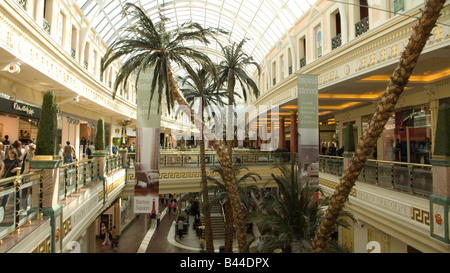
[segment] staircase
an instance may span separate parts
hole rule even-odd
[[[214,240],[215,239],[223,239],[225,236],[225,224],[221,206],[220,204],[215,204],[211,206],[210,213],[210,217],[213,235]],[[208,196],[210,201],[215,199],[215,197],[214,193],[209,193]],[[202,215],[202,217],[202,223],[204,220]]]

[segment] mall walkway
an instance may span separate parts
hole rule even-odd
[[[199,253],[198,249],[183,245],[176,242],[174,238],[174,234],[169,234],[174,232],[173,228],[171,229],[173,222],[173,215],[165,215],[165,211],[163,211],[160,226],[156,230],[153,228],[147,229],[146,222],[146,217],[143,215],[134,219],[125,229],[122,233],[119,242],[119,246],[113,250],[110,245],[106,246],[102,246],[103,240],[97,238],[96,253],[140,253],[144,246],[144,253]],[[192,231],[190,235],[194,235]],[[192,242],[192,237],[190,241]]]
[[[122,233],[119,242],[119,246],[113,250],[110,245],[108,246],[103,246],[102,244],[103,240],[97,238],[96,253],[181,253],[199,253],[201,250],[200,245],[200,241],[195,231],[192,227],[194,216],[190,216],[190,225],[187,235],[184,235],[181,240],[175,234],[175,228],[173,214],[166,214],[167,209],[162,212],[160,226],[156,229],[153,227],[148,229],[145,222],[147,218],[143,215],[135,218],[125,229]],[[223,243],[223,239],[214,240],[215,252],[219,252],[219,248]],[[234,251],[237,252],[237,243],[234,239]]]

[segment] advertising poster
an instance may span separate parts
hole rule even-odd
[[[158,111],[158,105],[159,99],[156,93],[150,102],[150,88],[153,77],[152,70],[148,70],[144,73],[141,72],[137,86],[137,111],[136,134],[135,182],[134,201],[134,213],[144,213],[155,214],[158,212],[159,197],[159,168],[160,146],[160,121],[161,115]]]
[[[307,182],[314,184],[318,183],[319,169],[319,131],[318,108],[318,76],[316,75],[299,74],[298,77],[298,173],[300,181],[303,184]]]

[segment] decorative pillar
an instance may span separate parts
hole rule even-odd
[[[297,112],[295,111],[290,111],[290,133],[291,137],[290,144],[290,152],[293,153],[297,153],[298,151],[298,143],[297,116]]]
[[[442,104],[439,108],[438,112],[435,139],[434,142],[434,151],[431,159],[433,180],[433,193],[430,197],[430,236],[439,240],[447,244],[450,244],[450,227],[449,223],[450,211],[450,141],[450,119],[448,118],[450,115],[450,107],[446,104]]]
[[[355,151],[355,145],[353,125],[352,122],[348,122],[346,128],[346,136],[344,145],[343,162],[344,171],[348,167],[351,161],[351,159]]]
[[[285,126],[284,117],[280,117],[279,122],[279,134],[278,149],[284,149],[285,147],[285,131],[284,124]]]

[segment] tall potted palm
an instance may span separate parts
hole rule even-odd
[[[212,203],[219,203],[224,205],[225,227],[225,238],[224,243],[225,249],[225,253],[231,253],[232,249],[234,233],[233,218],[233,211],[231,205],[226,183],[225,183],[223,170],[221,166],[214,166],[210,168],[212,175],[207,177],[209,184],[206,188],[202,189],[202,193],[214,192],[217,197],[215,200],[211,200]],[[250,172],[248,168],[239,164],[233,164],[233,170],[236,178],[240,197],[247,211],[256,206],[256,204],[250,196],[259,193],[259,188],[254,184],[245,184],[249,179],[256,183],[261,180],[261,176],[254,172]],[[215,178],[214,174],[218,175],[219,179]]]
[[[174,30],[167,30],[165,26],[166,18],[162,17],[160,21],[155,24],[140,7],[133,4],[127,3],[125,9],[131,19],[136,21],[133,25],[124,29],[124,35],[109,46],[101,62],[102,72],[113,62],[123,57],[127,57],[117,75],[113,89],[115,94],[120,83],[126,86],[130,75],[136,74],[138,81],[140,73],[148,69],[154,69],[154,77],[149,92],[151,100],[155,94],[159,95],[160,100],[165,97],[169,114],[174,105],[175,100],[181,106],[191,109],[179,88],[172,69],[172,61],[185,70],[190,74],[193,74],[193,64],[197,64],[215,75],[214,65],[207,55],[190,47],[184,45],[184,42],[197,41],[204,43],[209,43],[208,37],[216,35],[218,30],[202,28],[200,24],[190,22],[184,23]],[[239,248],[243,250],[246,244],[245,223],[236,184],[236,180],[233,173],[231,159],[223,142],[213,138],[210,142],[217,154],[225,173],[235,218]],[[203,128],[203,121],[195,115],[191,115],[191,122]]]
[[[252,76],[247,74],[246,68],[249,66],[255,66],[259,74],[260,70],[259,65],[254,61],[252,56],[248,56],[243,50],[242,48],[247,38],[243,38],[239,43],[234,42],[232,45],[223,46],[220,42],[219,44],[221,48],[224,59],[218,64],[219,80],[220,83],[227,86],[228,98],[228,103],[230,107],[235,105],[235,90],[236,82],[239,82],[242,90],[242,96],[245,102],[252,93],[255,97],[259,97],[259,90],[256,83],[253,81]],[[234,140],[228,140],[231,136],[229,132],[227,142],[228,152],[231,158]],[[228,111],[228,128],[231,128],[232,121],[234,117],[232,111]],[[232,134],[234,138],[234,128]]]
[[[336,188],[324,217],[313,242],[312,252],[323,252],[327,245],[331,234],[334,230],[336,220],[346,201],[353,186],[368,156],[371,152],[383,130],[385,125],[392,114],[396,104],[406,85],[418,61],[418,59],[436,23],[445,2],[445,0],[428,0],[425,4],[425,6],[420,17],[413,28],[411,36],[402,54],[397,67],[393,73],[390,81],[367,128],[359,142],[349,165],[345,170],[339,184]]]
[[[195,74],[189,75],[183,78],[179,78],[182,87],[181,89],[189,106],[193,109],[197,100],[200,99],[200,110],[204,118],[205,114],[205,107],[216,105],[223,105],[222,99],[226,94],[226,93],[218,89],[212,75],[202,68],[197,69]],[[213,235],[210,217],[210,207],[208,193],[204,192],[202,196],[203,201],[202,210],[205,229],[204,228],[205,238],[205,251],[208,253],[214,253]],[[199,142],[200,161],[201,173],[201,190],[207,187],[206,173],[205,144],[203,135]]]

